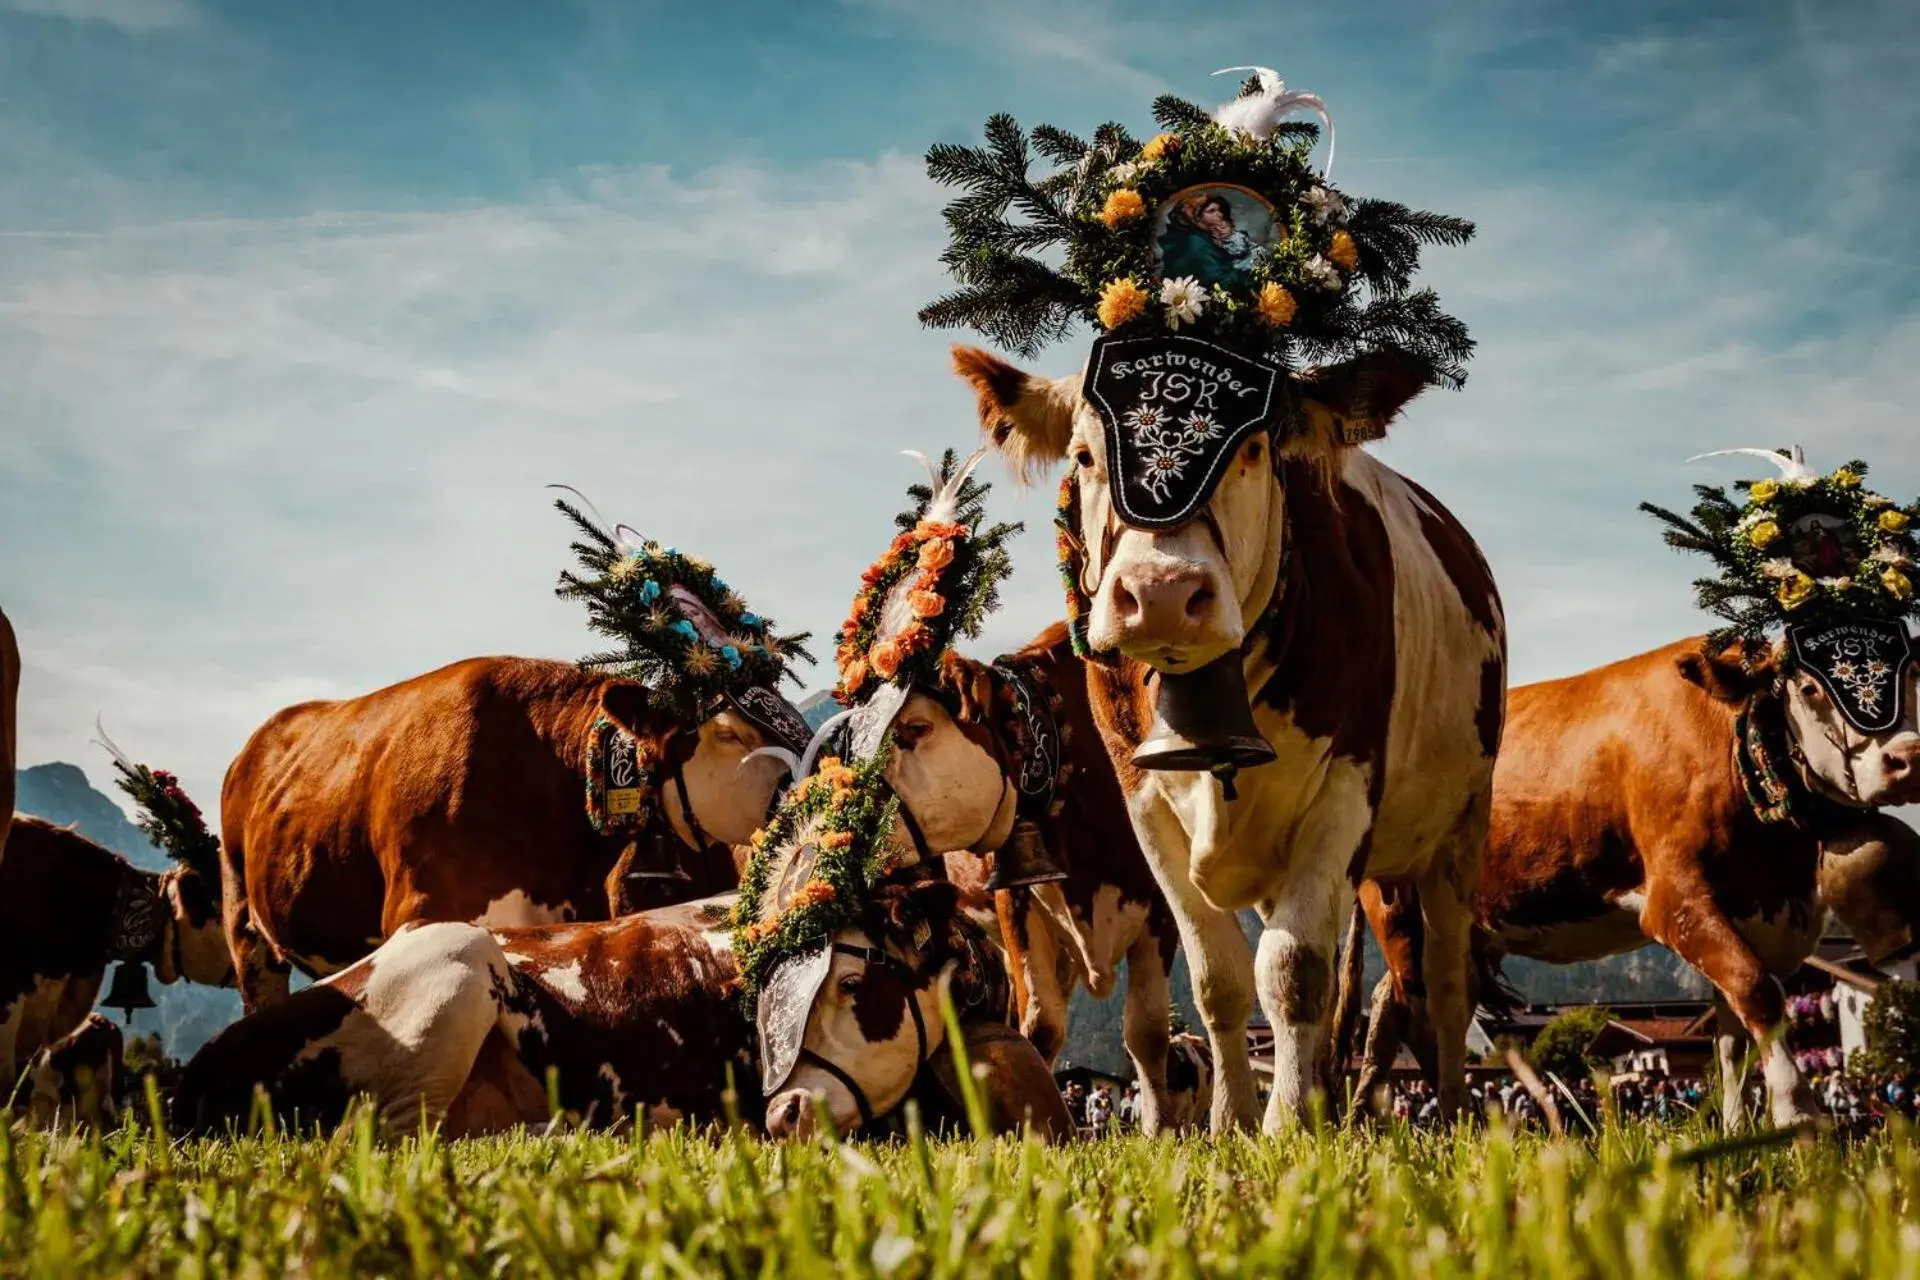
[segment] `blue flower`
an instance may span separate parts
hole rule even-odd
[[[676,558],[678,555],[677,549],[671,546],[664,548],[664,555],[669,558]]]
[[[760,629],[765,625],[763,620],[756,614],[749,612],[742,612],[739,621],[742,626],[752,629]]]
[[[698,633],[692,624],[684,619],[675,622],[670,629],[684,637],[690,643],[698,640]]]
[[[652,605],[660,598],[661,590],[657,582],[649,579],[642,586],[639,593],[640,602],[645,605]]]
[[[716,575],[711,576],[711,584],[712,588],[715,592],[724,594],[728,589],[727,585]]]
[[[738,649],[732,645],[727,645],[720,648],[720,654],[728,663],[730,667],[737,670],[742,666],[742,657]]]

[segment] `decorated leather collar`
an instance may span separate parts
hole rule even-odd
[[[1060,696],[1038,663],[1012,655],[1002,655],[991,667],[1002,681],[1013,715],[1003,722],[1008,774],[1013,782],[1018,800],[1018,812],[1022,817],[1040,818],[1057,816],[1063,804],[1065,788],[1074,770],[1067,751],[1070,731],[1063,721]]]
[[[123,864],[115,887],[108,928],[107,959],[124,962],[147,962],[158,958],[169,914],[160,876]]]

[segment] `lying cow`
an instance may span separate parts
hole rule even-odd
[[[118,1116],[117,1092],[123,1071],[123,1037],[120,1029],[102,1014],[92,1011],[67,1036],[37,1052],[30,1067],[28,1113],[33,1126],[44,1129],[63,1123],[101,1127],[111,1124]]]
[[[731,1113],[778,1136],[811,1131],[816,1097],[803,1078],[764,1109],[752,1026],[741,1010],[723,897],[591,923],[491,931],[460,923],[407,924],[371,956],[220,1033],[189,1063],[175,1105],[176,1124],[202,1134],[248,1121],[259,1086],[284,1123],[336,1124],[355,1095],[370,1095],[386,1125],[405,1132],[424,1119],[453,1136],[489,1133],[549,1119],[549,1071],[561,1106],[591,1124],[721,1123]],[[893,1111],[946,1044],[937,991],[961,957],[914,946],[914,926],[927,919],[943,927],[958,909],[953,886],[931,882],[884,891],[860,928],[836,938],[835,970],[808,1017],[804,1042],[849,1105],[827,1098],[833,1120],[849,1129]],[[1042,1132],[1065,1132],[1056,1089],[1030,1044],[981,1034],[1001,1123],[1013,1128],[1030,1116]],[[934,927],[931,947],[943,948],[948,929]]]
[[[1920,837],[1874,807],[1920,800],[1920,737],[1911,687],[1904,722],[1882,734],[1865,734],[1844,721],[1816,679],[1785,667],[1778,650],[1751,672],[1733,655],[1711,655],[1693,638],[1569,678],[1518,688],[1510,696],[1506,741],[1497,765],[1490,845],[1480,884],[1479,919],[1490,961],[1510,953],[1558,963],[1592,960],[1658,942],[1678,953],[1714,986],[1721,1021],[1720,1058],[1731,1069],[1740,1031],[1765,1045],[1764,1070],[1773,1118],[1784,1125],[1813,1113],[1817,1106],[1781,1037],[1785,1003],[1781,983],[1814,949],[1829,905],[1879,960],[1911,949],[1920,917]],[[1361,896],[1392,970],[1377,991],[1365,1082],[1377,1079],[1398,1045],[1395,1029],[1417,1010],[1420,978],[1409,887],[1383,884]],[[1787,821],[1762,821],[1756,799],[1771,786],[1785,789]],[[1728,1123],[1739,1121],[1743,1090],[1722,1092]]]
[[[614,826],[602,833],[588,812],[586,763],[599,723],[607,721],[664,762],[660,816],[693,876],[682,896],[721,891],[735,883],[731,855],[715,847],[745,843],[769,810],[800,743],[774,734],[774,715],[750,717],[737,705],[726,705],[694,730],[686,728],[636,681],[594,673],[567,662],[476,657],[352,700],[307,703],[282,711],[256,732],[227,772],[222,794],[226,930],[248,1010],[285,997],[290,964],[316,976],[337,972],[409,921],[461,920],[509,927],[607,917],[621,901],[621,867],[637,837]]]
[[[3,861],[14,810],[17,760],[17,704],[20,673],[20,656],[12,627],[4,612],[0,612],[0,861]]]
[[[1031,752],[1036,730],[1023,706],[1044,698],[1038,733],[1054,741],[1039,748],[1044,789],[1058,788],[1058,812],[1039,816],[1045,840],[1067,872],[1067,879],[1001,891],[998,902],[1022,1031],[1051,1063],[1066,1043],[1070,995],[1081,985],[1101,1000],[1111,995],[1122,960],[1128,968],[1122,1036],[1141,1085],[1141,1125],[1148,1134],[1160,1131],[1174,1105],[1169,1055],[1170,968],[1179,943],[1173,918],[1128,821],[1124,797],[1097,731],[1088,697],[1085,666],[1072,652],[1064,624],[1054,624],[1019,651],[988,666],[952,660],[979,689],[972,701],[982,705],[1002,759]],[[983,883],[986,868],[973,858],[957,858],[956,878]]]
[[[1356,883],[1367,875],[1416,877],[1423,888],[1430,1003],[1441,1032],[1441,1103],[1452,1112],[1464,1107],[1468,942],[1505,694],[1505,628],[1498,594],[1474,541],[1435,498],[1352,443],[1381,432],[1428,382],[1421,369],[1371,356],[1293,379],[1283,392],[1301,406],[1308,430],[1283,440],[1262,429],[1219,458],[1182,524],[1157,530],[1118,519],[1119,485],[1099,412],[1082,394],[1083,376],[1040,378],[978,349],[960,349],[955,366],[977,391],[981,424],[1016,472],[1070,465],[1064,542],[1091,649],[1101,657],[1088,676],[1093,708],[1142,846],[1176,918],[1216,1063],[1213,1127],[1253,1124],[1257,1098],[1244,1034],[1255,988],[1276,1034],[1274,1085],[1265,1121],[1273,1129],[1306,1114],[1310,1093],[1327,1081],[1335,954]],[[1145,772],[1130,761],[1147,737],[1165,683],[1239,654],[1251,718],[1279,758],[1239,776],[1237,801],[1207,772]],[[1265,925],[1256,957],[1250,954],[1235,911],[1256,906]]]
[[[162,873],[146,872],[74,831],[22,815],[15,819],[4,863],[0,863],[0,1078],[9,1090],[33,1055],[69,1035],[84,1022],[97,996],[106,966],[112,962],[150,965],[162,983],[184,980],[212,985],[232,985],[232,970],[220,922],[216,887],[200,871],[181,866]]]

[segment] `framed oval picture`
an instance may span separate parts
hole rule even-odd
[[[1245,289],[1264,249],[1287,234],[1285,226],[1278,222],[1272,205],[1252,189],[1234,184],[1214,183],[1185,188],[1162,203],[1156,217],[1156,257],[1164,278],[1194,277],[1204,287],[1223,285],[1233,289]]]

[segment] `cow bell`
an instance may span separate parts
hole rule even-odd
[[[117,964],[107,993],[100,1003],[104,1007],[121,1011],[125,1022],[130,1022],[131,1011],[155,1007],[149,991],[146,965],[140,962],[122,961]]]
[[[1237,798],[1233,780],[1239,769],[1257,766],[1275,760],[1276,752],[1254,724],[1240,653],[1231,651],[1196,670],[1182,674],[1160,673],[1155,719],[1147,738],[1132,756],[1131,764],[1145,770],[1210,772],[1220,779],[1228,801]]]
[[[985,885],[990,892],[1068,879],[1068,872],[1054,856],[1037,821],[1023,816],[1015,822],[1010,838],[995,854],[994,867]]]
[[[679,840],[665,831],[651,830],[640,835],[621,855],[621,877],[628,880],[668,880],[689,881],[691,877],[684,868],[675,846]]]

